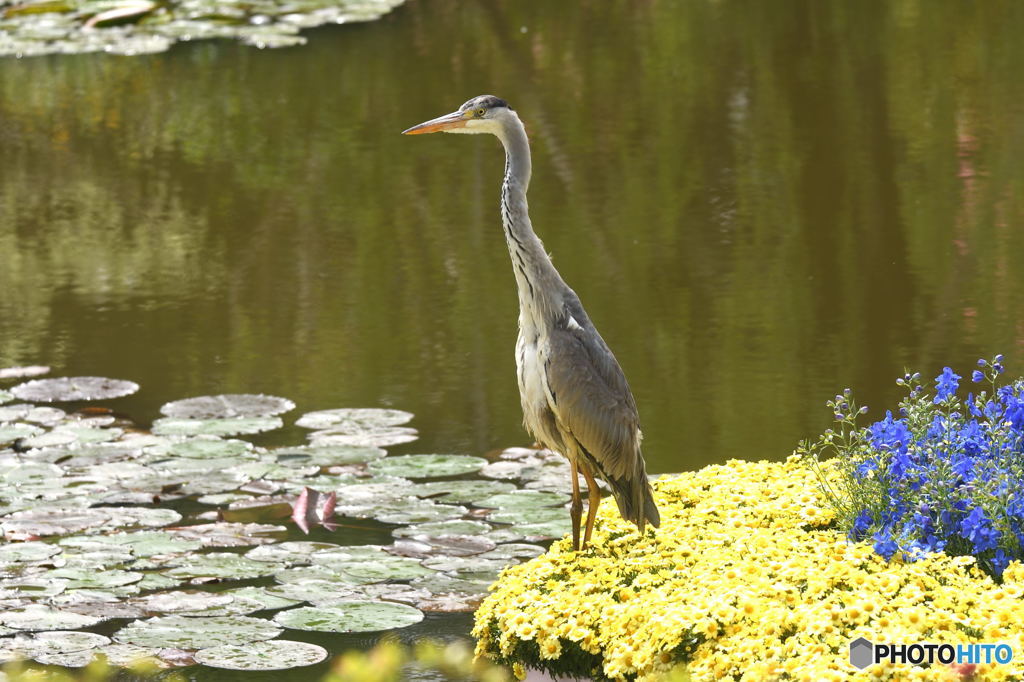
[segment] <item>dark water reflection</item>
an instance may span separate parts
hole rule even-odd
[[[305,48],[263,52],[225,42],[184,45],[152,58],[50,57],[0,63],[0,365],[45,363],[61,374],[106,374],[140,381],[144,391],[117,406],[145,422],[165,400],[206,393],[262,391],[291,397],[302,410],[342,406],[394,406],[416,412],[423,439],[406,450],[476,452],[525,442],[512,367],[517,299],[496,212],[502,160],[494,140],[450,137],[402,138],[397,132],[486,91],[508,98],[528,123],[536,156],[531,206],[535,227],[626,369],[641,409],[650,470],[675,471],[732,458],[780,458],[829,421],[822,401],[847,384],[877,408],[898,399],[892,379],[906,364],[930,373],[1003,350],[1017,372],[1024,352],[1024,55],[1024,4],[1009,2],[586,2],[434,0],[409,3],[379,23],[316,30]]]

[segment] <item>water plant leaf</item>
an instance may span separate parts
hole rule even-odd
[[[202,649],[195,654],[195,660],[200,664],[216,668],[253,671],[283,670],[316,664],[324,660],[328,654],[327,650],[315,644],[285,640],[272,640],[240,645],[232,644]]]
[[[362,601],[348,601],[322,607],[301,607],[280,612],[274,616],[274,622],[291,629],[338,633],[383,631],[405,627],[420,622],[423,618],[423,613],[416,608],[403,604],[388,602]]]
[[[9,392],[4,390],[0,390],[0,405],[5,403],[10,402],[14,399],[14,395]]]
[[[270,588],[249,586],[225,591],[219,594],[232,597],[235,602],[249,602],[257,604],[259,608],[254,610],[274,610],[294,606],[302,601],[287,598],[271,592]]]
[[[92,16],[83,24],[84,28],[102,27],[126,22],[137,21],[157,7],[157,3],[145,0],[132,1],[114,8],[97,13]]]
[[[265,619],[243,616],[220,616],[204,617],[172,615],[155,617],[131,623],[114,633],[113,639],[118,642],[150,647],[170,647],[190,650],[223,645],[235,645],[272,639],[281,633],[282,629]]]
[[[270,562],[281,564],[307,564],[311,562],[310,555],[318,551],[341,548],[341,545],[331,543],[300,541],[287,541],[276,544],[260,546],[248,551],[244,556],[252,560]]]
[[[349,584],[341,584],[325,579],[320,580],[307,580],[299,582],[286,582],[265,589],[270,596],[299,602],[307,602],[316,603],[358,599],[363,597],[361,586]]]
[[[68,630],[89,627],[100,622],[103,618],[92,616],[88,616],[53,608],[40,604],[32,604],[19,609],[11,609],[0,612],[0,624],[19,630],[33,631],[40,630]]]
[[[396,541],[391,548],[393,552],[402,556],[421,558],[432,556],[461,556],[480,555],[496,548],[496,544],[492,541],[479,535],[442,535],[438,536],[416,535],[410,538]]]
[[[308,438],[314,446],[350,446],[373,447],[384,447],[411,442],[418,439],[418,433],[415,429],[406,427],[382,427],[372,431],[363,431],[356,433],[347,433],[331,429],[318,431],[309,434]]]
[[[477,556],[483,560],[495,559],[499,560],[518,559],[526,559],[533,558],[545,553],[545,548],[538,545],[523,543],[507,543],[498,545],[493,549]]]
[[[19,642],[33,657],[39,653],[47,654],[77,652],[92,649],[110,644],[111,640],[106,636],[91,632],[69,631],[42,631],[20,636],[15,637]]]
[[[166,417],[156,420],[152,427],[153,432],[159,435],[168,435],[189,436],[200,435],[229,436],[259,433],[279,428],[284,424],[279,417],[229,418],[194,419]]]
[[[277,542],[276,538],[266,536],[273,534],[282,534],[286,531],[285,527],[279,525],[218,522],[218,523],[199,524],[168,529],[174,536],[185,539],[201,541],[205,547],[229,547],[252,546]]]
[[[419,560],[404,557],[392,556],[387,559],[373,561],[344,563],[328,566],[333,570],[366,582],[381,582],[387,580],[408,580],[419,577],[432,574],[431,570],[422,566]]]
[[[482,521],[470,520],[446,520],[442,521],[421,523],[393,529],[392,535],[399,538],[408,537],[417,538],[422,535],[426,537],[448,535],[480,535],[492,530],[493,526]]]
[[[273,573],[280,566],[264,561],[256,561],[237,554],[222,552],[186,555],[174,561],[175,567],[162,571],[163,575],[176,579],[209,578],[240,580],[257,578]]]
[[[68,535],[83,530],[102,526],[110,521],[110,516],[105,512],[93,509],[52,509],[38,508],[11,513],[0,522],[0,527],[5,535],[17,537],[32,537],[62,535]]]
[[[297,426],[305,428],[318,430],[331,429],[339,432],[354,433],[377,430],[383,427],[397,426],[407,423],[413,418],[413,414],[405,411],[390,409],[366,408],[343,408],[315,411],[304,414],[295,422]]]
[[[512,492],[502,493],[474,501],[474,505],[479,507],[512,510],[530,509],[563,505],[569,501],[569,496],[561,493],[533,490],[517,490]]]
[[[52,570],[46,575],[50,577],[59,578],[67,580],[67,589],[96,588],[106,589],[128,585],[138,582],[144,577],[142,573],[117,569],[98,571],[93,568],[80,568],[66,567]]]
[[[426,454],[391,456],[369,463],[368,468],[376,474],[398,476],[409,478],[428,478],[446,476],[454,476],[478,471],[487,464],[487,460],[479,457],[464,455]]]
[[[469,511],[463,506],[440,504],[427,500],[412,499],[393,502],[381,508],[371,510],[370,516],[383,523],[403,524],[424,523],[434,521],[440,521],[459,518]]]
[[[59,578],[49,577],[26,577],[20,578],[13,577],[0,580],[0,600],[18,599],[25,598],[37,599],[55,596],[66,589],[67,581]]]
[[[204,611],[229,604],[234,601],[234,597],[225,593],[216,593],[194,590],[178,590],[173,591],[149,594],[144,596],[134,598],[131,603],[138,605],[147,612],[167,613]]]
[[[269,417],[294,409],[295,405],[292,401],[280,397],[258,394],[222,394],[224,395],[203,396],[174,401],[164,404],[159,411],[167,417],[204,420],[216,419]]]
[[[410,582],[412,587],[426,590],[434,595],[455,594],[468,596],[479,595],[486,595],[491,584],[492,580],[466,579],[452,576],[436,571],[434,575],[421,577]]]
[[[42,428],[34,425],[23,423],[11,423],[9,424],[0,425],[0,444],[11,442],[23,438],[27,438],[35,436],[44,432]]]
[[[169,450],[169,455],[181,457],[203,459],[217,457],[236,457],[252,451],[253,446],[246,441],[234,439],[223,439],[212,437],[198,437],[173,444]]]
[[[32,380],[12,387],[9,391],[19,399],[31,402],[62,402],[103,400],[126,396],[139,391],[139,385],[130,381],[100,377],[86,376],[82,377],[64,377]]]
[[[477,500],[488,498],[498,494],[510,492],[516,490],[516,486],[511,483],[492,480],[448,480],[444,481],[430,481],[418,483],[408,489],[408,493],[421,497],[428,497],[436,501],[459,503],[473,503]]]
[[[516,524],[537,524],[555,522],[569,519],[569,512],[562,508],[544,507],[522,508],[495,510],[488,515],[488,520],[495,523]]]
[[[56,545],[39,541],[30,541],[26,542],[20,542],[0,544],[0,565],[9,563],[28,562],[38,562],[49,558],[61,552],[61,548]]]
[[[311,446],[280,448],[271,451],[279,463],[287,464],[312,465],[323,467],[342,465],[361,464],[382,458],[386,455],[386,451],[378,447],[334,445],[336,446]]]
[[[0,380],[19,378],[23,378],[39,376],[49,373],[51,368],[47,366],[14,366],[0,369]]]

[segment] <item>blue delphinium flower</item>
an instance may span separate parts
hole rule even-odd
[[[866,509],[862,509],[855,519],[849,535],[854,540],[861,540],[865,538],[869,529],[873,522],[871,514]]]
[[[973,511],[961,522],[960,534],[966,539],[972,542],[974,552],[977,554],[997,547],[1000,536],[999,532],[994,528],[983,510],[979,507],[975,507]]]
[[[935,379],[936,393],[932,403],[939,404],[954,394],[958,387],[960,376],[954,373],[952,369],[948,366],[943,368],[942,373]]]
[[[980,370],[974,370],[972,373],[972,380],[974,383],[978,383],[982,382],[985,378],[984,373]]]
[[[892,411],[887,411],[884,419],[873,424],[868,428],[871,439],[871,445],[876,449],[887,451],[896,451],[905,453],[912,438],[911,433],[903,419],[893,419]]]
[[[889,528],[883,528],[873,535],[875,541],[874,546],[875,552],[888,560],[899,550],[899,546],[893,538]]]

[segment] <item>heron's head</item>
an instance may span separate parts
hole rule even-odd
[[[403,131],[403,134],[422,134],[440,132],[472,134],[479,133],[489,133],[501,137],[507,123],[517,117],[506,101],[492,95],[483,95],[472,98],[455,111],[427,121]]]

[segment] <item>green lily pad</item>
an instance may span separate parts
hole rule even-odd
[[[395,502],[377,509],[373,509],[368,515],[383,523],[404,524],[415,524],[456,519],[466,514],[468,510],[463,506],[440,504],[429,501],[413,498],[405,501]],[[343,513],[342,510],[336,508],[337,513]]]
[[[232,597],[235,602],[249,602],[257,604],[259,608],[254,610],[274,610],[294,606],[304,600],[296,600],[281,596],[270,591],[274,588],[256,587],[250,586],[225,591],[220,594]]]
[[[28,541],[0,544],[0,564],[26,562],[37,562],[45,560],[61,552],[61,548],[54,544],[37,541]]]
[[[98,377],[64,377],[60,378],[39,379],[26,382],[13,387],[11,391],[17,398],[31,402],[61,402],[103,400],[126,396],[139,391],[139,385],[130,381]]]
[[[431,570],[420,564],[419,560],[402,557],[391,557],[390,559],[378,561],[354,562],[333,566],[334,570],[363,581],[378,582],[389,580],[407,580],[431,574]]]
[[[373,581],[371,580],[362,580],[352,575],[344,573],[333,567],[318,565],[287,568],[274,572],[273,577],[278,583],[298,583],[321,582],[336,583],[340,585],[357,585]]]
[[[494,528],[489,524],[481,521],[469,520],[445,520],[447,521],[430,522],[395,528],[391,534],[398,538],[423,536],[430,537],[449,535],[478,535],[486,533]]]
[[[405,627],[422,621],[424,613],[408,605],[388,602],[358,601],[349,601],[323,607],[301,607],[280,612],[273,617],[275,622],[287,628],[312,631],[345,633],[352,632],[369,632],[389,630]]]
[[[102,544],[127,547],[135,557],[141,558],[158,555],[189,552],[200,548],[204,544],[196,540],[185,540],[166,531],[136,531],[125,533],[115,533],[103,536],[79,536],[63,538],[59,541],[60,546],[81,547],[89,547]]]
[[[78,652],[92,649],[110,644],[111,640],[107,637],[96,633],[72,631],[42,631],[33,633],[29,636],[22,635],[18,637],[27,651],[34,657],[38,654],[48,654]]]
[[[478,555],[493,550],[496,546],[494,542],[479,535],[444,535],[438,536],[418,535],[411,538],[397,540],[393,545],[393,551],[398,555],[420,558],[431,556],[465,556]]]
[[[512,492],[517,489],[514,484],[492,480],[451,480],[449,481],[433,481],[418,483],[408,489],[408,493],[421,497],[428,497],[435,501],[450,503],[474,503],[478,500],[492,497],[499,494]]]
[[[220,523],[209,523],[175,528],[168,531],[177,537],[190,540],[197,540],[209,547],[230,547],[251,546],[274,543],[278,539],[267,536],[273,534],[284,534],[287,530],[284,526],[264,524]]]
[[[258,394],[225,394],[221,395],[196,397],[166,403],[160,409],[161,413],[169,417],[204,420],[231,418],[249,418],[270,417],[294,409],[295,405],[292,401],[280,397]]]
[[[166,417],[155,421],[152,428],[153,432],[159,435],[177,435],[182,436],[211,435],[224,437],[238,435],[259,433],[280,428],[283,424],[282,420],[277,417],[233,418],[192,419]]]
[[[252,450],[253,446],[245,441],[233,439],[226,440],[217,438],[203,437],[199,437],[177,443],[170,447],[169,454],[181,457],[204,459],[218,457],[236,457],[244,454]]]
[[[332,429],[341,432],[355,432],[370,431],[385,427],[402,425],[410,421],[415,416],[411,413],[399,410],[370,408],[338,409],[323,410],[306,413],[295,422],[300,427],[319,430]]]
[[[305,465],[313,465],[319,467],[360,464],[380,459],[386,455],[386,451],[376,447],[350,446],[337,445],[320,447],[312,446],[281,448],[271,451],[279,463]]]
[[[196,554],[186,556],[176,560],[176,566],[162,572],[162,574],[175,579],[210,578],[241,580],[256,578],[273,573],[278,566],[264,561],[256,561],[237,554],[222,552],[218,553]]]
[[[571,523],[569,519],[547,521],[545,522],[517,525],[516,530],[524,534],[524,537],[531,540],[560,538],[571,532]]]
[[[180,590],[167,592],[150,594],[132,599],[133,603],[138,605],[148,612],[167,613],[204,611],[229,604],[234,601],[233,597],[226,594],[192,590]]]
[[[31,509],[10,514],[0,522],[0,527],[5,535],[12,535],[21,537],[30,536],[45,536],[68,535],[90,528],[100,527],[110,522],[110,516],[105,512],[92,509]]]
[[[536,524],[556,522],[569,519],[569,512],[563,508],[535,507],[537,508],[505,509],[490,512],[488,520],[495,523],[514,524]]]
[[[499,560],[518,559],[530,559],[541,555],[545,553],[545,548],[538,545],[521,543],[508,543],[506,544],[500,544],[490,551],[477,555],[481,559],[486,560],[495,559]]]
[[[0,390],[0,405],[11,401],[14,399],[14,395],[8,391]]]
[[[42,428],[29,424],[17,422],[3,425],[0,425],[0,444],[10,442],[22,438],[27,438],[39,435],[44,432]]]
[[[524,490],[518,490],[492,496],[474,501],[474,505],[479,507],[509,510],[516,510],[531,509],[563,505],[569,501],[569,496],[564,494],[544,491]]]
[[[144,574],[136,572],[114,569],[99,571],[89,568],[57,568],[46,574],[50,577],[68,580],[67,589],[95,588],[106,589],[128,585],[142,580]]]
[[[13,366],[0,369],[0,380],[31,377],[44,375],[50,372],[51,367],[45,366]]]
[[[0,599],[19,599],[23,598],[38,599],[55,596],[66,589],[68,581],[58,578],[44,576],[44,577],[8,578],[0,580]]]
[[[289,541],[276,544],[259,546],[247,552],[244,556],[252,560],[285,564],[306,564],[311,563],[310,555],[314,552],[338,548],[342,546],[333,543],[298,541]]]
[[[314,603],[359,599],[363,597],[362,586],[349,584],[340,584],[331,580],[307,580],[299,582],[287,582],[265,589],[270,596],[300,602],[309,602]]]
[[[200,664],[216,668],[253,671],[283,670],[316,664],[326,659],[328,652],[324,648],[314,644],[284,640],[273,640],[240,645],[224,645],[203,649],[197,652],[194,658]]]
[[[44,605],[34,604],[20,609],[7,610],[0,613],[0,623],[9,627],[19,630],[33,631],[38,630],[65,630],[89,627],[99,623],[102,619],[98,617],[81,615],[77,613],[56,609]]]
[[[405,427],[382,427],[372,431],[363,431],[356,433],[346,433],[331,429],[312,432],[308,437],[311,443],[316,447],[334,446],[384,447],[412,442],[418,439],[418,433],[416,429]]]
[[[272,639],[281,633],[281,629],[266,619],[240,616],[188,617],[174,615],[157,617],[134,622],[117,631],[112,638],[118,642],[153,647],[170,647],[190,650],[223,645],[235,645]]]
[[[154,663],[158,662],[159,649],[150,647],[142,647],[130,644],[121,644],[113,643],[98,648],[94,651],[94,655],[101,654],[106,658],[109,665],[119,667],[129,667],[145,659]]]
[[[391,456],[369,463],[368,468],[373,472],[380,475],[389,475],[410,478],[426,478],[446,476],[454,476],[478,471],[488,463],[486,459],[464,455],[424,454],[414,455]]]
[[[475,595],[485,595],[493,581],[489,580],[480,580],[454,577],[438,572],[431,576],[425,576],[409,582],[411,587],[427,590],[433,595],[448,594]]]

